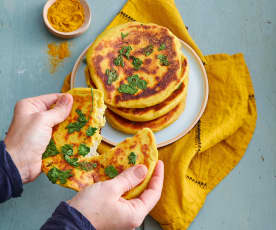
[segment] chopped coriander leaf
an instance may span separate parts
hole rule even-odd
[[[124,61],[122,55],[119,55],[118,57],[114,59],[113,63],[117,66],[121,66],[124,67],[125,63],[124,65]]]
[[[94,104],[94,98],[93,89],[91,86],[91,94],[92,102],[91,100],[92,103],[90,116],[92,117],[93,110]]]
[[[142,64],[143,64],[142,60],[133,56],[132,55],[133,62],[132,63],[134,67],[135,70],[139,70],[140,69]]]
[[[132,49],[132,47],[130,46],[123,46],[119,51],[120,55],[122,55],[126,57],[128,60],[130,57],[130,52]]]
[[[87,62],[86,58],[82,58],[84,59],[82,60],[84,64],[87,64]]]
[[[137,83],[139,79],[139,77],[136,73],[135,75],[129,76],[127,79],[130,86],[135,87],[137,86]]]
[[[106,73],[105,73],[108,78],[107,84],[108,83],[110,85],[111,85],[113,81],[117,80],[118,76],[118,74],[116,70],[112,68],[113,69],[108,70],[110,69],[106,69]]]
[[[160,60],[161,65],[168,66],[169,64],[168,60],[166,55],[161,54],[156,57]]]
[[[144,48],[144,52],[145,56],[149,56],[153,51],[153,47],[154,48],[152,44],[148,45],[148,46]]]
[[[89,147],[82,143],[82,144],[79,145],[78,152],[79,155],[86,156],[90,151],[90,147]]]
[[[85,126],[85,125],[88,121],[85,116],[81,111],[82,110],[77,109],[76,111],[78,115],[79,115],[78,120],[79,121],[71,123],[65,128],[68,129],[68,133],[70,134],[76,131],[78,132],[82,129],[81,128]]]
[[[135,165],[136,163],[137,155],[133,152],[131,152],[128,157],[129,162],[127,163]]]
[[[137,83],[137,87],[140,89],[145,90],[147,87],[147,82],[145,80],[139,79]]]
[[[64,158],[66,162],[70,164],[70,165],[74,167],[78,167],[78,158],[70,158],[70,156],[68,155],[64,155]]]
[[[162,43],[158,49],[160,51],[166,49],[166,44],[164,43]]]
[[[79,116],[78,121],[81,122],[85,122],[86,124],[87,120],[85,116],[82,112],[81,110],[77,109],[76,111]]]
[[[90,171],[96,168],[97,167],[97,163],[82,161],[83,162],[79,162],[79,166],[82,170],[89,171]]]
[[[109,165],[111,166],[107,166],[104,171],[107,176],[111,178],[113,178],[117,176],[118,175],[118,171],[116,169],[113,165]]]
[[[147,88],[147,82],[144,80],[140,79],[138,75],[136,74],[131,76],[130,76],[127,78],[128,84],[121,84],[118,90],[119,92],[133,95],[134,94],[138,91],[138,88],[143,90]]]
[[[122,93],[130,94],[132,95],[134,94],[139,90],[135,87],[130,86],[132,85],[123,84],[122,83],[118,89],[119,92]]]
[[[144,80],[139,78],[139,77],[136,73],[136,75],[129,76],[127,79],[130,86],[133,87],[138,87],[138,88],[143,90],[147,88],[147,82]]]
[[[125,33],[125,34],[122,32],[121,31],[121,36],[122,40],[129,35],[129,33]]]
[[[71,123],[65,128],[68,129],[68,133],[70,134],[76,131],[79,132],[80,131],[82,127],[80,122],[73,122],[75,123]]]
[[[73,146],[68,144],[64,144],[66,145],[63,145],[61,149],[62,153],[66,155],[71,156],[73,155]]]
[[[95,133],[97,129],[97,128],[92,127],[88,127],[87,132],[86,130],[86,135],[89,136],[93,136]]]
[[[61,184],[65,184],[67,180],[67,178],[72,177],[70,176],[74,176],[71,174],[71,170],[62,171],[55,167],[51,168],[47,174],[48,179],[54,184],[59,180]]]
[[[56,147],[55,143],[53,139],[51,139],[47,147],[46,148],[45,152],[43,153],[42,158],[44,159],[48,157],[57,155],[59,152]]]

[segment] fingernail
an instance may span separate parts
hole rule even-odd
[[[139,179],[141,179],[145,177],[146,173],[146,168],[143,166],[138,166],[134,171],[134,175]]]
[[[63,95],[59,98],[58,103],[58,104],[65,105],[67,105],[69,102],[69,100],[67,96],[65,95]]]

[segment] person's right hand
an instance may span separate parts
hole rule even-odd
[[[160,198],[162,190],[164,174],[164,166],[162,161],[158,161],[155,170],[146,190],[137,198],[130,200],[122,199],[122,195],[142,182],[146,176],[147,168],[143,165],[138,165],[128,169],[113,179],[103,182],[99,182],[92,185],[79,192],[75,197],[67,203],[82,213],[91,223],[97,230],[103,230],[107,229],[118,230],[128,230],[133,229],[141,225],[145,217],[151,210],[153,208]]]

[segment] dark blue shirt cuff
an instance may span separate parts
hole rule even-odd
[[[0,141],[0,203],[5,201],[11,198],[12,197],[18,197],[22,194],[23,190],[23,186],[20,174],[11,157],[7,151],[6,152],[6,147],[4,141]]]
[[[87,219],[87,218],[83,216],[80,212],[65,202],[61,202],[60,204],[52,215],[47,221],[41,228],[40,230],[96,230],[92,225]]]

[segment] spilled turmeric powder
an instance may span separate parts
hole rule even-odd
[[[81,27],[84,22],[85,15],[83,7],[80,2],[79,0],[58,0],[49,8],[47,16],[48,20],[53,27],[57,30],[63,32],[71,32],[76,30],[80,27]]]
[[[51,67],[50,68],[50,72],[52,75],[55,71],[56,73],[57,68],[63,61],[63,60],[71,55],[69,47],[68,42],[63,42],[59,44],[53,43],[49,43],[48,46],[48,54]]]

